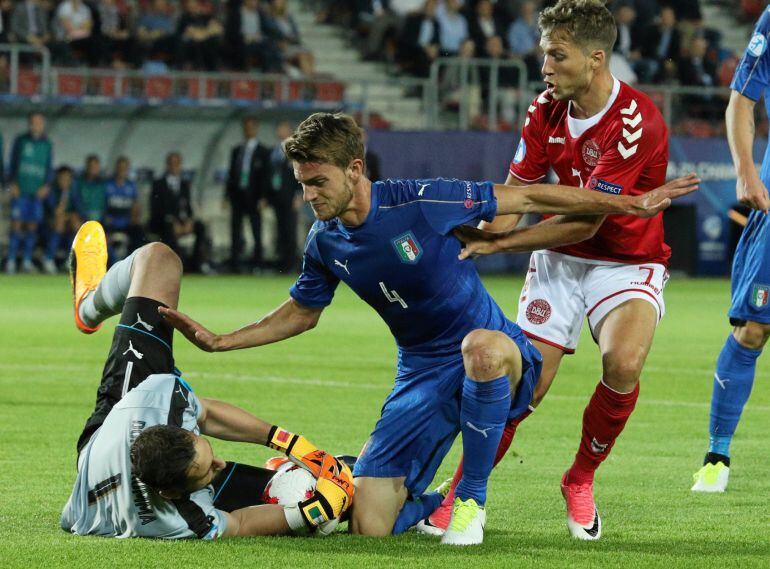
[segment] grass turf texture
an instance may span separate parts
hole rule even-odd
[[[769,359],[760,359],[757,384],[733,445],[733,473],[726,495],[691,495],[691,477],[706,451],[708,412],[714,362],[728,332],[725,314],[729,295],[727,281],[673,279],[666,291],[668,313],[658,332],[644,375],[640,402],[621,439],[597,476],[597,501],[605,523],[604,537],[597,543],[579,543],[568,538],[558,483],[578,444],[583,409],[600,375],[600,358],[587,332],[575,356],[567,357],[553,389],[537,413],[523,424],[510,452],[491,477],[486,539],[482,547],[463,549],[441,547],[435,539],[415,534],[380,540],[337,534],[328,539],[260,538],[207,543],[72,537],[58,528],[59,514],[74,481],[74,443],[91,408],[114,325],[112,320],[96,336],[81,336],[72,324],[69,287],[63,277],[0,277],[1,358],[0,363],[0,567],[139,567],[290,567],[327,565],[358,567],[432,567],[625,566],[765,566],[770,556],[767,505],[770,483],[767,473],[767,434],[770,430]],[[204,354],[176,336],[176,360],[197,393],[238,404],[265,419],[304,434],[321,447],[337,452],[357,453],[375,423],[394,374],[395,348],[385,324],[343,285],[316,330],[282,344],[228,354]],[[262,315],[285,298],[289,279],[271,278],[185,278],[180,308],[214,329],[225,332]],[[215,452],[228,459],[260,465],[272,453],[267,449],[216,441]],[[514,315],[520,278],[487,278],[489,288],[509,315]],[[451,475],[460,452],[459,439],[437,475],[437,482]]]

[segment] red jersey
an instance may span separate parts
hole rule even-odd
[[[546,92],[540,95],[529,108],[520,143],[510,167],[510,174],[526,183],[534,183],[544,178],[551,167],[555,171],[560,184],[587,188],[612,194],[639,195],[665,184],[668,161],[668,131],[662,116],[648,96],[615,79],[613,91],[604,110],[588,119],[578,120],[569,116],[570,103],[563,101],[556,101]],[[666,264],[671,250],[664,242],[663,218],[661,213],[645,220],[634,216],[612,215],[607,217],[594,237],[579,243],[553,249],[558,252],[578,257],[632,264],[651,262]]]

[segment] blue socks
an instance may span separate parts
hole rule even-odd
[[[28,231],[24,237],[24,243],[23,262],[31,262],[34,251],[35,246],[37,239],[37,235],[35,231]]]
[[[466,376],[464,380],[460,415],[463,440],[464,464],[463,476],[456,489],[455,495],[464,501],[472,498],[480,505],[485,504],[488,479],[491,473],[504,428],[510,411],[511,395],[508,377],[504,376],[487,382],[476,382]]]
[[[398,535],[406,531],[421,520],[426,518],[432,514],[441,504],[443,497],[439,492],[430,492],[416,498],[411,498],[406,501],[395,522],[392,532],[393,535]]]
[[[46,252],[46,259],[54,260],[58,249],[61,238],[61,234],[56,232],[52,230],[49,235],[48,240]]]
[[[18,249],[20,241],[20,237],[18,233],[12,230],[10,233],[9,238],[8,248],[7,255],[8,259],[15,261],[18,253]]]
[[[750,395],[754,379],[757,358],[761,354],[761,350],[754,350],[742,347],[730,333],[718,358],[713,386],[709,431],[710,435],[709,453],[717,454],[728,458],[730,444],[740,418],[741,413]]]

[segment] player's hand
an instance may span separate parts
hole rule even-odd
[[[501,237],[502,234],[485,231],[469,226],[459,226],[452,231],[456,237],[464,244],[458,257],[461,261],[473,256],[494,254],[501,250],[497,240]]]
[[[192,343],[201,349],[207,352],[216,352],[224,349],[222,336],[214,334],[203,326],[186,315],[176,310],[165,307],[159,307],[158,311],[163,317],[168,322],[188,339]]]
[[[671,204],[672,200],[690,193],[698,189],[698,184],[700,180],[695,173],[677,178],[651,191],[641,195],[632,197],[628,213],[643,218],[649,218],[668,208]]]
[[[11,198],[14,199],[18,198],[20,195],[20,191],[17,183],[13,182],[12,181],[9,185],[9,189]]]
[[[770,210],[770,198],[768,195],[768,190],[755,171],[750,177],[738,177],[736,189],[737,198],[740,203],[753,209],[762,211],[766,213]]]
[[[273,426],[268,433],[268,437],[267,446],[284,453],[293,463],[309,471],[315,478],[319,478],[325,457],[327,453],[319,449],[311,443],[303,436],[294,434],[278,426]]]
[[[317,481],[315,493],[311,498],[299,503],[298,507],[306,523],[310,526],[316,526],[340,517],[352,505],[354,493],[353,477],[350,468],[343,462],[330,455],[325,453],[321,468],[320,476]]]

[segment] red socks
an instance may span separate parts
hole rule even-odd
[[[608,455],[634,409],[639,393],[639,384],[629,393],[618,393],[600,382],[584,412],[582,438],[575,460],[569,471],[568,480],[579,484],[592,483],[595,471]]]

